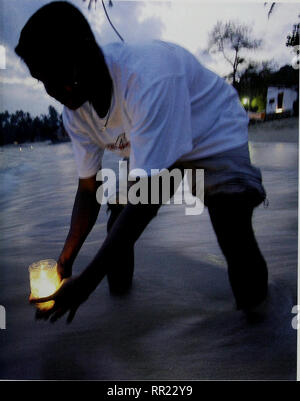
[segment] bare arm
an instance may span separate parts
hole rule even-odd
[[[147,178],[141,178],[148,184],[148,204],[132,204],[129,202],[115,221],[100,249],[92,261],[82,273],[79,277],[84,287],[89,291],[93,291],[104,277],[111,266],[116,265],[121,265],[123,256],[126,254],[126,250],[133,248],[135,243],[143,232],[152,219],[156,216],[161,205],[162,199],[159,200],[160,204],[151,204],[151,180],[148,176]],[[171,184],[170,191],[170,198],[172,198],[178,187],[178,184]],[[160,182],[160,188],[159,192],[162,193],[162,182]],[[171,171],[173,167],[168,168]]]
[[[55,321],[69,311],[68,322],[72,321],[80,304],[85,301],[101,281],[113,263],[122,263],[123,249],[134,244],[147,225],[156,214],[161,205],[137,205],[127,204],[114,223],[98,253],[81,275],[63,281],[61,287],[53,295],[42,298],[29,298],[30,302],[34,303],[55,300],[55,304],[50,310],[44,311],[38,311],[37,318],[47,319],[51,316],[51,321]],[[84,239],[87,235],[87,230],[85,235],[79,235],[72,234],[73,216],[75,227],[77,222],[76,201],[75,202],[70,231],[62,254],[68,255],[73,255],[77,254]],[[78,231],[74,229],[74,233]]]
[[[133,246],[146,227],[159,210],[161,204],[140,204],[135,205],[128,203],[116,220],[113,225],[100,249],[93,260],[82,273],[78,276],[63,282],[62,286],[51,296],[42,298],[30,299],[31,303],[43,302],[51,300],[55,300],[55,306],[50,310],[42,313],[42,317],[47,319],[52,315],[51,320],[54,321],[58,319],[68,311],[70,311],[67,321],[72,321],[78,308],[89,296],[105,276],[111,265],[122,263],[122,259],[126,248]],[[86,235],[78,234],[72,243],[73,233],[67,238],[66,244],[70,243],[73,254],[77,253],[87,234],[87,230]],[[171,197],[175,192],[173,187]],[[146,179],[150,186],[150,180]],[[68,246],[65,246],[67,252]]]
[[[95,257],[85,270],[81,273],[80,278],[83,284],[89,291],[93,291],[104,277],[111,266],[118,264],[122,264],[122,259],[126,253],[126,249],[132,248],[137,240],[149,223],[157,213],[160,205],[141,205],[143,204],[133,205],[129,203],[120,214],[114,223],[104,242]]]
[[[69,277],[72,273],[72,265],[80,249],[95,223],[100,209],[100,205],[96,199],[96,193],[98,186],[102,183],[96,181],[96,176],[84,179],[79,179],[78,186],[73,208],[70,227],[63,249],[58,260],[58,270],[62,278]]]

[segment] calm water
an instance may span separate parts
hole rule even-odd
[[[260,324],[250,325],[241,313],[234,310],[233,300],[227,279],[225,262],[219,249],[206,211],[200,216],[185,216],[183,206],[164,206],[136,244],[136,262],[135,285],[130,296],[123,299],[109,297],[106,280],[101,284],[79,311],[73,323],[67,326],[63,320],[54,325],[34,321],[34,308],[28,305],[29,284],[27,267],[33,262],[45,258],[57,258],[67,233],[77,182],[71,143],[56,145],[38,144],[0,148],[0,261],[1,265],[0,286],[0,304],[6,307],[7,329],[0,331],[0,378],[19,379],[201,379],[281,379],[296,380],[296,331],[291,328],[291,307],[296,304],[297,284],[297,245],[298,149],[295,143],[253,143],[250,147],[253,162],[262,170],[269,201],[268,209],[261,206],[255,211],[254,224],[258,240],[269,266],[271,282],[271,300],[269,317]],[[107,216],[103,208],[96,225],[79,255],[75,265],[75,273],[80,272],[92,258],[104,239]],[[117,159],[107,153],[104,166],[117,167]]]

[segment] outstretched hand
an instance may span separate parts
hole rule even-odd
[[[67,320],[68,324],[73,320],[75,315],[78,308],[89,296],[91,291],[86,288],[81,281],[79,276],[75,276],[77,277],[67,278],[63,280],[61,285],[57,291],[53,294],[47,297],[39,298],[33,298],[30,294],[29,302],[33,304],[41,303],[53,300],[55,302],[53,307],[48,310],[37,310],[36,315],[36,319],[44,319],[48,321],[49,317],[51,322],[55,322],[65,314],[69,312]]]

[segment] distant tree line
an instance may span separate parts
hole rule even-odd
[[[8,144],[40,141],[49,140],[56,142],[58,139],[58,132],[62,130],[62,117],[53,106],[49,106],[47,115],[32,117],[30,113],[19,110],[13,113],[6,111],[0,113],[0,146]],[[62,136],[66,135],[63,131]]]
[[[0,146],[15,143],[34,142],[48,140],[55,142],[68,140],[68,137],[63,127],[61,115],[56,110],[53,106],[49,106],[47,115],[32,117],[30,113],[19,110],[11,114],[7,111],[0,113]],[[261,112],[266,109],[267,90],[269,86],[275,86],[294,87],[298,92],[299,88],[299,72],[288,64],[275,71],[271,62],[266,62],[258,63],[250,62],[246,68],[239,75],[239,79],[235,84],[240,97],[242,99],[247,96],[250,100],[246,107],[248,111]],[[299,97],[294,106],[294,114],[297,115],[299,104]]]
[[[270,62],[264,62],[260,64],[250,63],[240,76],[239,81],[236,86],[236,88],[239,94],[240,98],[246,97],[250,99],[250,104],[246,107],[251,111],[256,111],[260,112],[265,110],[266,108],[267,89],[271,86],[277,86],[290,87],[295,88],[298,92],[299,88],[299,71],[288,65],[283,66],[279,70],[275,71]],[[296,102],[294,106],[295,110],[294,111],[296,115],[299,103]]]

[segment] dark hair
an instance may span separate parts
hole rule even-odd
[[[84,15],[74,6],[70,3],[65,1],[54,1],[42,7],[30,17],[21,32],[18,45],[16,46],[15,51],[26,63],[44,62],[48,62],[51,57],[57,59],[62,56],[65,57],[80,49],[85,47],[88,43],[95,45],[95,40],[94,35]]]

